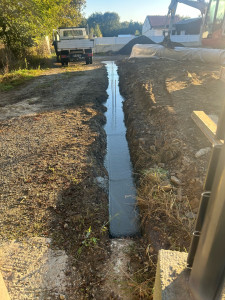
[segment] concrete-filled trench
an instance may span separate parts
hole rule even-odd
[[[105,114],[106,118],[106,124],[104,128],[107,136],[107,150],[105,162],[105,165],[108,172],[109,182],[108,192],[109,202],[109,210],[110,236],[114,238],[125,237],[129,237],[137,235],[139,231],[139,220],[136,204],[136,194],[133,176],[133,172],[126,136],[126,128],[124,123],[123,100],[119,90],[119,78],[115,62],[110,61],[106,63],[105,61],[107,70],[109,83],[107,91],[108,97],[106,104],[107,110]]]

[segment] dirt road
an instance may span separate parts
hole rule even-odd
[[[104,167],[104,160],[106,145],[106,137],[103,128],[105,121],[103,104],[107,97],[106,91],[108,83],[105,66],[100,62],[106,58],[97,58],[93,65],[86,66],[82,63],[72,65],[68,68],[55,67],[46,71],[45,75],[39,77],[12,91],[0,93],[0,162],[1,166],[0,231],[0,268],[12,299],[149,299],[154,280],[156,256],[159,248],[182,249],[189,247],[191,230],[198,205],[208,161],[209,153],[198,158],[194,157],[197,151],[210,145],[193,123],[190,117],[192,110],[204,110],[207,114],[218,115],[223,101],[222,86],[218,79],[219,73],[219,66],[179,62],[175,64],[171,61],[146,59],[126,60],[116,57],[119,65],[120,87],[125,99],[124,106],[126,123],[128,128],[127,136],[137,181],[139,202],[143,221],[143,238],[110,241],[108,233],[107,173]],[[168,200],[168,194],[170,198],[166,203],[173,211],[167,214],[158,206],[149,206],[154,209],[146,214],[146,208],[140,200],[164,199]],[[152,170],[159,172],[160,181],[154,181]],[[170,219],[178,211],[179,224]],[[179,180],[178,186],[170,181],[172,175]],[[166,187],[169,192],[162,191]]]
[[[1,270],[6,281],[12,299],[65,299],[79,299],[88,298],[93,295],[104,278],[96,277],[104,265],[100,263],[108,258],[109,242],[107,231],[108,214],[107,205],[107,196],[103,189],[98,185],[98,178],[107,178],[103,164],[105,149],[105,134],[101,126],[105,123],[103,103],[106,99],[107,78],[105,68],[99,61],[90,66],[80,63],[67,68],[56,67],[46,71],[46,74],[11,92],[1,93],[0,123],[1,133],[0,139],[1,155],[1,249]]]

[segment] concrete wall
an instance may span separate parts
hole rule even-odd
[[[103,37],[101,38],[95,38],[95,45],[94,52],[97,53],[104,53],[110,51],[118,51],[126,44],[136,37]]]
[[[177,42],[182,44],[185,46],[200,46],[201,44],[200,35],[173,35],[172,34],[171,39],[173,42]],[[151,35],[151,31],[149,31],[150,34],[145,35],[155,42],[158,43],[162,42],[164,38],[163,35]]]

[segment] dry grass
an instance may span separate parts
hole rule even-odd
[[[141,213],[142,224],[143,226],[147,223],[152,223],[159,228],[163,237],[167,238],[164,244],[169,244],[170,250],[186,249],[186,245],[190,243],[191,232],[193,231],[194,219],[189,217],[192,213],[190,205],[187,198],[180,195],[180,189],[170,184],[167,171],[161,168],[155,167],[145,171],[140,181],[140,186],[138,196],[138,203]]]
[[[187,247],[190,243],[191,233],[193,231],[194,219],[186,217],[192,213],[190,205],[186,197],[182,197],[180,193],[181,188],[177,187],[171,185],[168,171],[158,167],[146,169],[142,174],[139,182],[138,197],[138,204],[141,216],[142,226],[145,232],[148,227],[148,235],[143,236],[139,246],[131,254],[131,263],[137,271],[132,274],[132,278],[127,275],[128,286],[131,288],[135,299],[153,299],[153,293],[156,271],[158,248],[163,248],[181,251],[186,251]],[[149,230],[155,233],[151,234]]]

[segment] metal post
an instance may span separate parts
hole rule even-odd
[[[220,299],[221,293],[223,288],[225,272],[225,243],[224,239],[225,235],[225,146],[223,145],[219,155],[218,163],[213,177],[214,178],[212,186],[211,196],[208,205],[196,253],[190,276],[190,287],[193,295],[196,300],[209,300]]]
[[[187,264],[189,268],[191,268],[193,264],[194,259],[198,245],[201,232],[204,221],[205,216],[211,193],[209,192],[206,192],[202,193],[198,215],[196,221],[195,230],[193,233],[192,241],[191,244],[187,260]]]

